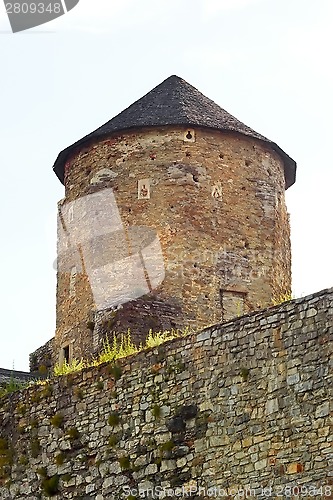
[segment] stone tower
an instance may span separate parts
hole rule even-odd
[[[85,357],[100,350],[100,341],[106,330],[120,332],[130,328],[135,341],[143,340],[149,330],[190,327],[199,328],[226,320],[249,311],[267,306],[291,290],[291,265],[289,223],[283,192],[295,182],[296,164],[279,146],[240,122],[181,78],[172,76],[104,125],[60,153],[54,165],[54,171],[65,187],[65,198],[59,203],[58,246],[57,320],[55,344],[60,360]]]

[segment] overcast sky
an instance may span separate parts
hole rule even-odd
[[[28,370],[28,355],[54,335],[56,278],[53,266],[56,238],[56,204],[64,195],[64,189],[52,171],[52,165],[60,151],[111,118],[169,76],[176,73],[247,125],[279,144],[298,164],[296,184],[287,191],[288,209],[291,215],[293,260],[293,289],[295,296],[305,295],[333,286],[332,255],[332,130],[333,103],[332,92],[333,0],[158,0],[80,0],[79,4],[67,14],[43,26],[12,35],[3,3],[0,3],[0,136],[1,140],[0,155],[2,194],[0,199],[2,235],[0,251],[1,287],[1,330],[0,367]]]

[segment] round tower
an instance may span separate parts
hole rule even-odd
[[[272,301],[291,292],[291,265],[289,223],[283,191],[295,182],[296,163],[275,144],[243,124],[182,79],[172,76],[100,128],[60,153],[54,167],[55,172],[65,187],[65,198],[59,203],[57,313],[56,347],[61,359],[86,357],[100,349],[101,338],[106,331],[123,332],[130,328],[134,341],[142,341],[150,330],[191,327],[200,328],[227,320],[250,311],[272,305]]]

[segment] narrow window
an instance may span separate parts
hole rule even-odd
[[[70,362],[70,349],[69,345],[68,345],[63,348],[63,357],[64,363],[65,361],[68,365]]]
[[[138,181],[138,199],[150,199],[150,179],[143,179]]]
[[[183,139],[184,142],[195,142],[195,131],[192,129],[187,129],[184,134]]]

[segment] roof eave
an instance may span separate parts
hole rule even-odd
[[[105,137],[109,135],[118,134],[132,130],[143,129],[149,128],[155,126],[163,127],[164,126],[170,126],[174,125],[188,127],[186,126],[197,127],[218,130],[222,132],[231,132],[260,141],[269,146],[280,156],[284,164],[285,188],[286,190],[295,183],[296,177],[296,162],[279,147],[276,143],[272,142],[268,139],[265,140],[256,138],[238,131],[229,130],[190,123],[185,123],[181,124],[172,124],[150,125],[138,127],[130,127],[115,131],[108,134],[97,134],[94,136],[90,134],[60,152],[54,164],[53,169],[61,183],[64,184],[65,165],[67,160],[71,153],[81,146],[82,146],[90,141]]]

